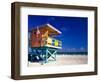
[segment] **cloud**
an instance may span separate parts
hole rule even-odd
[[[81,47],[80,50],[84,50],[84,47]]]
[[[65,27],[61,27],[62,32],[63,31],[67,31],[67,28]]]

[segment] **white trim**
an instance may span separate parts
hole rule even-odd
[[[46,8],[26,7],[21,7],[20,20],[21,20],[20,23],[20,34],[21,32],[20,43],[21,43],[20,46],[20,75],[31,75],[46,74],[64,73],[68,73],[81,72],[94,72],[94,11],[80,10],[64,9],[56,9],[48,8],[50,9]],[[88,17],[88,64],[82,65],[84,64],[80,65],[73,65],[57,66],[42,66],[38,67],[34,66],[32,67],[28,67],[28,25],[27,27],[28,23],[28,16],[29,14],[34,15],[43,15],[58,16],[80,17]]]
[[[61,49],[63,48],[59,47],[58,47],[46,44],[45,46],[48,47],[56,48]]]
[[[56,31],[60,34],[61,34],[61,31],[60,31],[54,27],[50,24],[47,24],[47,26],[48,26]]]

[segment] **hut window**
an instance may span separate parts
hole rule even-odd
[[[38,41],[38,43],[41,43],[41,41]]]
[[[36,32],[33,33],[36,34]]]

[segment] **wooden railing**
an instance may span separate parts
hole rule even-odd
[[[61,41],[54,38],[48,37],[46,41],[46,44],[49,45],[57,47],[62,47],[62,42]]]

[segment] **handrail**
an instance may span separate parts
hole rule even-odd
[[[50,45],[52,45],[54,40],[55,43],[55,41],[59,44],[56,46],[61,47],[62,47],[62,42],[60,40],[50,37],[47,38],[47,42],[52,44]],[[48,39],[53,41],[49,42],[48,40]]]

